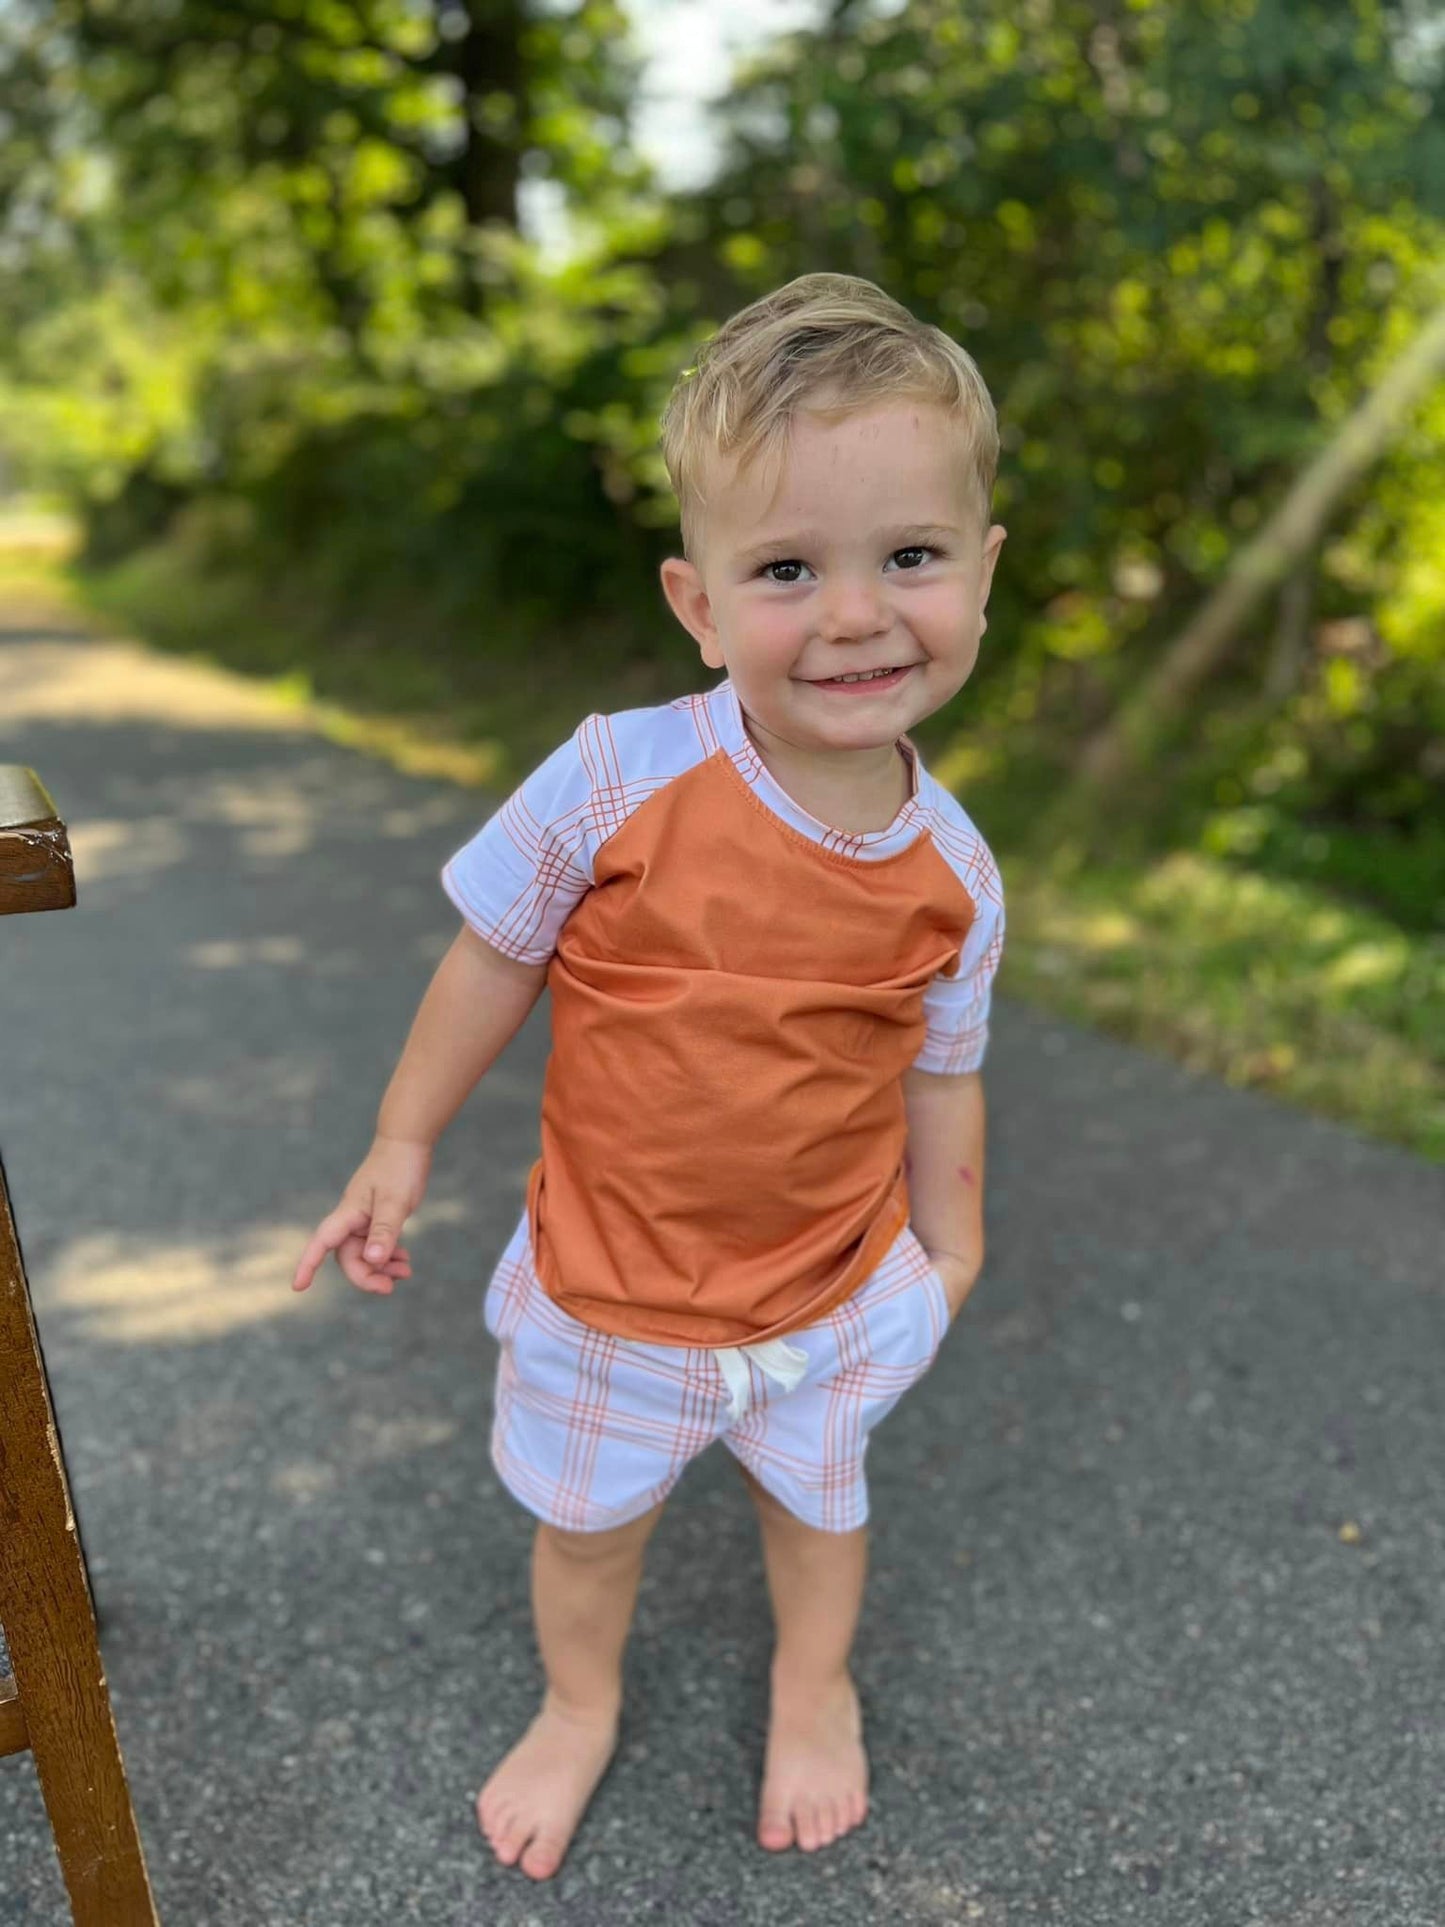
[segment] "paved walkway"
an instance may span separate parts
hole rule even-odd
[[[990,1265],[931,1376],[873,1442],[874,1565],[857,1662],[873,1756],[874,1810],[862,1831],[817,1856],[768,1857],[750,1841],[765,1710],[767,1615],[750,1507],[721,1449],[690,1469],[654,1541],[633,1640],[624,1743],[558,1879],[544,1887],[494,1867],[473,1828],[471,1796],[534,1706],[524,1515],[498,1488],[485,1456],[493,1349],[477,1315],[483,1279],[520,1205],[547,1042],[544,1002],[452,1127],[412,1234],[417,1276],[389,1302],[353,1293],[334,1270],[299,1300],[286,1288],[300,1244],[360,1157],[415,1005],[455,926],[436,871],[492,805],[477,793],[407,777],[326,742],[230,676],[18,623],[0,637],[0,760],[31,763],[72,827],[79,906],[0,924],[0,1131],[105,1621],[107,1670],[166,1927],[638,1927],[862,1927],[862,1923],[1436,1927],[1445,1913],[1440,1786],[1445,1769],[1441,1170],[1005,1002],[991,1053]],[[57,1923],[66,1917],[31,1767],[22,1757],[0,1771],[1,1922]]]

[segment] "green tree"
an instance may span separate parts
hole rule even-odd
[[[696,280],[699,256],[722,261],[733,285],[704,296],[713,312],[811,267],[866,273],[966,343],[998,400],[1005,448],[997,506],[1011,533],[995,588],[994,647],[977,692],[1012,756],[1036,750],[1047,790],[1101,726],[1427,315],[1445,240],[1445,108],[1438,88],[1445,9],[1339,0],[1132,0],[1128,3],[917,0],[889,15],[843,0],[820,28],[775,42],[736,83],[725,107],[726,159],[717,179],[676,207],[677,240],[660,265],[668,279]],[[1274,758],[1279,715],[1317,714],[1320,665],[1307,655],[1315,620],[1387,611],[1406,579],[1422,584],[1420,512],[1409,529],[1375,510],[1389,476],[1363,477],[1285,583],[1270,634],[1248,629],[1215,661],[1203,705],[1220,707],[1217,735],[1189,716],[1146,807],[1176,806],[1197,821],[1241,759]],[[1408,789],[1418,816],[1445,722],[1437,696],[1421,717],[1416,657],[1445,658],[1445,600],[1428,619],[1416,605],[1411,658],[1389,654],[1372,672],[1369,722],[1314,728],[1296,800],[1327,816],[1394,793],[1402,754],[1420,776]],[[1445,467],[1428,411],[1389,457],[1439,502]]]

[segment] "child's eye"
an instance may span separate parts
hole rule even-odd
[[[764,578],[785,586],[791,586],[800,579],[796,574],[781,576],[772,574],[774,570],[795,571],[804,569],[808,566],[795,558],[779,558],[760,565],[758,572]],[[941,553],[932,547],[924,545],[911,545],[893,552],[891,560],[896,560],[901,557],[917,557],[920,561],[904,565],[905,572],[910,572],[920,566],[923,559]]]

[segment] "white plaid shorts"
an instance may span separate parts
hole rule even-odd
[[[528,1511],[562,1529],[596,1532],[642,1515],[667,1495],[691,1459],[719,1438],[765,1488],[806,1524],[832,1532],[852,1531],[869,1516],[864,1461],[870,1431],[931,1367],[952,1315],[941,1280],[912,1228],[905,1225],[876,1269],[855,1293],[813,1324],[756,1346],[720,1350],[645,1343],[606,1334],[574,1319],[549,1297],[535,1271],[525,1211],[488,1284],[482,1315],[500,1348],[491,1439],[492,1461],[504,1485]]]

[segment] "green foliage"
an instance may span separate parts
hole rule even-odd
[[[0,16],[0,70],[11,127],[0,149],[0,445],[20,478],[62,489],[86,514],[97,564],[184,530],[190,563],[286,584],[340,634],[394,635],[414,655],[423,607],[439,662],[503,636],[556,658],[671,663],[678,642],[655,585],[675,511],[655,443],[658,411],[699,340],[742,300],[810,267],[868,274],[971,349],[996,395],[1004,439],[995,514],[1008,528],[982,661],[959,708],[1004,822],[1025,821],[1416,327],[1445,267],[1445,133],[1438,10],[1369,0],[1136,0],[1107,14],[1089,0],[915,0],[887,11],[843,0],[819,31],[776,38],[730,90],[722,171],[704,190],[664,196],[628,140],[638,63],[613,0],[501,0],[463,10],[399,0],[306,0],[268,9],[213,0],[19,0]],[[1272,613],[1239,643],[1119,826],[1120,847],[1191,843],[1221,861],[1344,888],[1421,931],[1445,927],[1445,396],[1438,391],[1347,505],[1308,570],[1308,611],[1298,635]],[[546,260],[515,231],[518,191],[547,178],[572,207],[582,245],[568,262]]]
[[[979,733],[1025,767],[1059,771],[1208,592],[1241,538],[1256,527],[1437,300],[1445,257],[1445,117],[1438,89],[1440,35],[1419,17],[1372,4],[1144,0],[1108,17],[1082,0],[1010,8],[918,0],[893,14],[844,7],[823,32],[777,42],[730,97],[733,137],[724,174],[683,209],[694,233],[723,235],[720,251],[748,293],[821,265],[867,273],[964,342],[984,369],[999,406],[1004,452],[995,512],[1011,531],[996,578],[986,654],[973,689]],[[1445,485],[1445,397],[1438,396],[1348,507],[1349,522],[1312,569],[1313,626],[1291,676],[1273,682],[1272,729],[1302,755],[1301,779],[1278,813],[1303,822],[1327,874],[1359,887],[1361,842],[1382,843],[1371,894],[1413,920],[1445,928],[1445,872],[1439,867],[1445,590],[1438,560]],[[1231,772],[1197,726],[1152,779],[1144,834],[1184,836],[1212,816],[1217,783],[1248,784],[1249,769]],[[1275,651],[1268,631],[1246,634],[1211,695],[1227,738],[1249,738]],[[1347,665],[1329,649],[1331,623],[1367,616],[1380,645]],[[1288,838],[1266,838],[1252,857],[1293,867]]]

